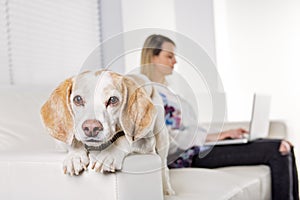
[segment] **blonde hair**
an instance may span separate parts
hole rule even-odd
[[[152,58],[155,56],[158,56],[159,54],[162,50],[162,45],[164,42],[168,42],[174,44],[172,45],[176,46],[174,42],[169,38],[165,36],[156,34],[155,34],[148,36],[144,43],[141,55],[141,60],[140,65],[141,63],[141,68],[140,72],[145,75],[151,80],[153,80],[153,71],[154,66],[152,62]]]

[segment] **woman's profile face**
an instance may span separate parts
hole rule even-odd
[[[153,56],[152,61],[153,64],[155,64],[155,71],[165,76],[165,75],[169,75],[173,73],[172,72],[177,61],[176,60],[174,53],[175,47],[172,43],[166,42],[165,41],[162,45],[162,49],[159,55]]]

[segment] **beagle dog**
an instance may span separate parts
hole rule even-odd
[[[146,77],[142,75],[130,75],[124,76],[111,71],[103,70],[99,71],[87,71],[66,80],[57,87],[42,107],[41,112],[42,119],[51,136],[68,144],[69,152],[63,163],[64,173],[72,175],[78,175],[90,165],[92,169],[103,173],[121,170],[123,161],[126,156],[133,153],[156,153],[161,157],[162,165],[164,193],[170,195],[175,194],[170,184],[169,173],[167,166],[167,157],[169,146],[169,138],[168,131],[164,123],[164,112],[162,100],[157,92]]]

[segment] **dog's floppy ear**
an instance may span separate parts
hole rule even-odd
[[[156,117],[156,110],[151,100],[147,95],[143,87],[139,87],[136,82],[126,77],[124,77],[122,81],[123,95],[123,104],[121,109],[120,118],[121,125],[126,136],[129,141],[135,141],[143,137],[148,133],[153,130],[154,125]]]
[[[41,114],[43,121],[45,125],[49,131],[51,136],[55,138],[68,144],[71,144],[73,139],[74,133],[73,129],[74,125],[73,116],[72,118],[70,103],[70,96],[72,89],[73,81],[71,77],[60,84],[53,92],[50,97],[41,108]]]

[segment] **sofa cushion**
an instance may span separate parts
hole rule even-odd
[[[176,196],[165,198],[169,200],[188,200],[205,199],[209,200],[214,199],[214,200],[221,199],[241,199],[245,200],[262,199],[270,199],[270,181],[268,177],[270,173],[268,167],[264,166],[253,166],[244,168],[234,167],[216,169],[191,168],[175,169],[170,170],[171,172],[171,181],[175,191],[176,191]]]
[[[219,168],[215,170],[226,172],[235,175],[243,177],[245,180],[258,179],[260,183],[259,182],[259,187],[257,191],[258,191],[260,195],[260,199],[271,199],[271,178],[270,169],[268,166],[262,165],[258,165],[254,166],[241,166],[225,167]]]

